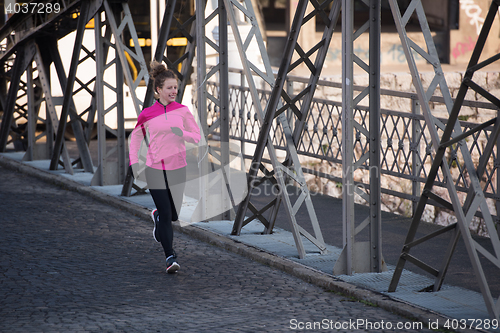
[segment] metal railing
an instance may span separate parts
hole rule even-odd
[[[381,109],[380,129],[381,127],[381,163],[378,175],[411,185],[411,190],[398,190],[382,185],[382,193],[408,200],[412,203],[412,213],[421,193],[421,184],[425,182],[433,160],[434,152],[424,118],[421,114],[417,95],[413,93],[381,89],[381,98],[391,98],[397,100],[403,110]],[[341,102],[322,98],[314,98],[301,139],[297,146],[298,154],[308,162],[303,164],[304,172],[339,183],[343,182],[341,175],[308,166],[319,162],[327,162],[332,165],[342,164],[342,111]],[[241,85],[230,85],[230,138],[241,143],[243,157],[251,160],[252,154],[245,151],[257,142],[259,131],[259,123],[252,106],[254,102],[250,96],[249,89],[244,86],[243,72],[231,69],[231,73],[239,73],[242,78]],[[359,106],[353,113],[357,122],[355,126],[355,162],[368,173],[368,165],[359,159],[367,151],[369,146],[361,132],[368,131],[368,107]],[[486,197],[495,201],[495,206],[499,208],[500,198],[498,194],[499,182],[497,157],[499,153],[498,149],[491,155],[485,177],[481,180]],[[447,159],[454,176],[453,180],[459,193],[468,190],[468,178],[462,167],[460,150],[458,144],[450,148],[447,154]],[[486,142],[493,127],[488,126],[474,135],[472,140],[466,142],[475,163],[479,161]],[[277,150],[285,150],[283,134],[279,126],[275,123],[270,137]],[[464,106],[496,113],[497,109],[493,104],[476,101],[465,101]],[[341,84],[320,79],[318,87],[334,90],[338,89],[340,95]],[[207,104],[209,122],[216,123],[218,116],[218,111],[211,102]],[[307,84],[307,78],[295,77],[288,77],[288,90],[299,84]],[[259,90],[260,103],[266,104],[271,92],[266,90]],[[464,132],[472,128],[478,124],[462,120],[460,123]],[[442,97],[435,96],[430,99],[438,107],[445,104]],[[355,185],[369,189],[369,184],[363,181],[362,174]],[[215,95],[219,87],[216,82],[209,82],[207,89],[213,89]],[[445,188],[445,180],[439,175],[436,185]],[[293,117],[289,117],[290,126],[294,126]],[[438,202],[431,202],[435,206],[442,207]],[[445,125],[446,119],[438,118]],[[361,91],[364,87],[358,87],[354,89]]]

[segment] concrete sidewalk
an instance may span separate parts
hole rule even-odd
[[[305,259],[299,259],[292,234],[284,229],[276,228],[272,235],[261,235],[262,227],[261,223],[251,223],[243,228],[240,236],[230,236],[233,221],[219,221],[187,223],[181,221],[190,221],[196,204],[194,199],[185,197],[180,216],[180,223],[175,226],[176,230],[279,269],[316,285],[367,301],[397,314],[415,318],[425,323],[438,321],[442,329],[447,319],[466,319],[483,320],[489,318],[481,293],[457,286],[444,285],[439,292],[432,293],[418,291],[434,283],[431,279],[408,270],[404,271],[397,291],[391,294],[387,290],[395,267],[388,264],[388,271],[383,273],[370,273],[339,276],[332,276],[332,269],[342,249],[328,244],[328,252],[325,256],[318,253],[317,248],[304,239],[307,255]],[[92,174],[76,170],[74,175],[65,174],[64,170],[48,171],[50,161],[46,160],[29,162],[22,162],[23,153],[2,153],[0,157],[1,166],[19,171],[58,185],[90,196],[149,220],[149,211],[155,207],[149,194],[126,197],[120,196],[122,186],[90,186]],[[478,326],[473,326],[474,331],[487,331]]]

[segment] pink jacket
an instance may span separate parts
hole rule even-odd
[[[167,170],[175,170],[186,166],[186,153],[185,142],[198,143],[200,139],[200,130],[193,116],[187,107],[176,102],[172,102],[166,106],[162,105],[158,100],[152,106],[145,109],[139,114],[137,124],[130,136],[129,158],[130,164],[139,163],[139,152],[141,144],[147,132],[149,135],[149,141],[146,165],[154,169]],[[172,132],[172,127],[179,127],[183,132],[183,136],[180,137]]]

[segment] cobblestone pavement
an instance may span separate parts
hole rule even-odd
[[[314,322],[322,323],[320,329],[304,331],[339,332],[363,331],[370,332],[429,332],[426,322],[423,329],[395,329],[398,323],[411,327],[417,323],[383,310],[322,289],[279,271],[181,234],[175,234],[175,245],[182,269],[175,275],[165,274],[163,253],[160,245],[152,239],[152,225],[140,218],[88,197],[0,167],[0,224],[0,332],[204,332],[293,332]],[[358,320],[373,327],[350,325]],[[345,327],[336,330],[335,325]]]

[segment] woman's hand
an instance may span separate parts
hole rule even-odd
[[[182,129],[181,129],[177,127],[171,127],[172,132],[176,135],[180,137],[183,137],[183,133]]]

